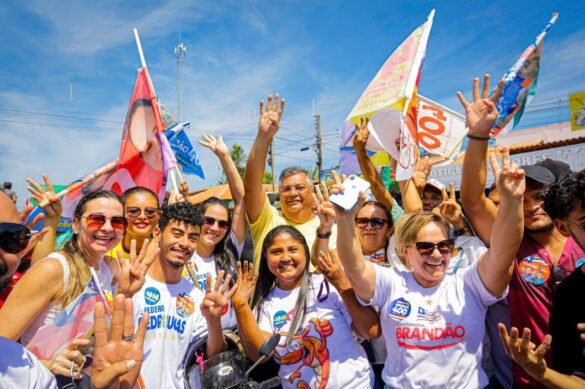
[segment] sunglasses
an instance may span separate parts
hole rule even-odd
[[[356,218],[355,221],[357,227],[362,228],[366,228],[369,223],[371,225],[373,229],[380,229],[384,227],[384,226],[387,222],[387,220],[379,218]]]
[[[217,221],[218,226],[220,230],[226,230],[229,226],[228,221],[224,220],[218,220],[214,218],[209,216],[205,216],[202,223],[204,227],[210,227],[214,225]]]
[[[123,232],[126,228],[128,223],[126,219],[122,216],[114,216],[108,219],[105,215],[99,214],[91,214],[80,219],[86,219],[86,227],[89,229],[95,230],[99,229],[103,227],[107,220],[109,220],[112,227],[115,232]]]
[[[26,248],[31,237],[31,231],[25,225],[5,222],[6,223],[0,223],[0,248],[7,253],[16,254],[20,252]]]
[[[454,247],[454,240],[448,239],[449,240],[444,240],[437,243],[427,242],[417,242],[414,244],[417,250],[421,256],[431,256],[436,247],[440,253],[444,255],[445,254],[450,254]]]
[[[126,210],[126,214],[128,218],[135,219],[139,217],[144,212],[145,217],[151,220],[155,218],[159,215],[160,211],[158,208],[151,207],[147,207],[144,209],[142,209],[138,207],[127,207]]]

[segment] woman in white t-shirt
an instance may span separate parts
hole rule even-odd
[[[343,274],[340,264],[326,254],[321,254],[320,264],[328,278],[309,272],[309,249],[302,234],[292,226],[284,225],[275,228],[268,233],[263,243],[259,273],[253,276],[253,265],[245,263],[243,270],[239,272],[237,295],[232,298],[238,321],[238,326],[245,352],[250,359],[257,360],[259,347],[271,334],[280,333],[282,337],[275,351],[275,360],[280,366],[279,375],[283,388],[309,387],[314,388],[370,388],[373,381],[372,371],[364,351],[353,335],[352,329],[362,337],[369,338],[379,336],[378,318],[374,310],[360,306],[348,281]],[[251,307],[248,301],[253,292]]]
[[[89,344],[89,340],[83,339],[92,329],[91,306],[74,304],[82,293],[89,302],[99,294],[99,300],[111,298],[113,290],[111,272],[103,260],[105,254],[119,242],[127,225],[120,197],[114,192],[99,190],[85,195],[76,206],[72,223],[73,235],[62,250],[51,254],[34,265],[15,286],[0,312],[0,336],[15,340],[20,339],[21,343],[36,355],[53,374],[64,376],[69,380],[71,366],[78,373],[86,361],[78,348]],[[117,291],[131,297],[142,286],[147,268],[154,256],[145,259],[145,249],[139,259],[123,269]]]
[[[357,294],[365,303],[379,307],[382,331],[387,343],[388,356],[382,376],[387,387],[433,387],[474,388],[487,386],[488,380],[481,367],[482,346],[485,330],[485,315],[487,307],[505,296],[513,270],[513,261],[523,233],[523,216],[522,201],[525,188],[524,172],[515,164],[509,167],[509,152],[506,148],[503,153],[503,168],[501,169],[494,155],[489,156],[502,200],[491,236],[490,249],[476,262],[452,275],[446,275],[454,244],[449,238],[449,225],[441,216],[427,212],[407,214],[396,225],[396,246],[413,272],[403,272],[374,265],[363,260],[359,242],[355,235],[355,210],[346,212],[336,206],[338,230],[338,249],[343,266]]]
[[[244,185],[236,166],[231,158],[229,150],[223,141],[221,135],[217,138],[209,134],[202,134],[203,140],[198,140],[201,145],[211,150],[219,158],[225,173],[234,205],[232,213],[223,201],[216,197],[212,197],[202,202],[199,206],[199,214],[201,225],[201,230],[196,251],[186,267],[185,277],[203,291],[206,291],[206,281],[208,274],[211,278],[211,282],[214,284],[218,274],[222,270],[231,275],[235,281],[236,262],[238,261],[243,249],[246,232],[246,212],[244,200]],[[229,303],[222,317],[222,327],[227,330],[236,326],[235,314]],[[183,191],[187,192],[183,184]]]

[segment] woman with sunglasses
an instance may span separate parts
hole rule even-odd
[[[355,232],[355,210],[346,212],[336,206],[338,230],[338,248],[344,268],[358,296],[363,302],[380,308],[380,318],[388,354],[382,376],[387,387],[485,387],[488,383],[487,377],[481,366],[483,341],[485,332],[485,317],[487,308],[505,296],[512,275],[514,258],[523,234],[523,215],[522,206],[525,187],[524,172],[515,164],[510,165],[508,154],[504,153],[501,169],[494,155],[490,154],[490,161],[502,200],[491,236],[490,249],[476,263],[452,275],[446,275],[454,243],[449,237],[449,225],[441,216],[426,212],[407,214],[396,225],[396,245],[412,272],[403,272],[378,266],[363,260],[360,244]]]
[[[84,357],[78,348],[89,345],[89,340],[84,338],[88,333],[78,333],[73,329],[83,327],[80,320],[88,318],[82,312],[76,311],[70,314],[79,296],[92,290],[108,300],[112,292],[112,273],[103,261],[104,255],[116,245],[122,237],[127,224],[123,214],[122,202],[118,195],[112,192],[99,190],[88,194],[81,199],[75,209],[72,223],[73,235],[62,251],[53,253],[40,261],[29,270],[15,287],[0,312],[0,336],[15,340],[19,340],[42,361],[53,374],[69,377],[72,368],[79,373],[85,362]],[[138,258],[134,256],[131,265],[124,265],[117,291],[131,297],[144,284],[144,275],[153,258],[145,258],[145,249]],[[45,342],[51,338],[56,339],[52,342]]]
[[[219,271],[225,271],[226,275],[231,274],[235,280],[235,266],[242,252],[246,231],[246,226],[243,183],[236,166],[230,156],[229,150],[223,141],[221,135],[217,138],[209,134],[202,134],[204,141],[198,141],[201,145],[210,149],[219,159],[225,172],[227,180],[234,203],[233,213],[231,213],[225,203],[216,197],[211,197],[199,205],[199,213],[201,224],[201,230],[196,251],[186,267],[191,274],[186,277],[192,281],[194,277],[197,285],[201,290],[206,291],[206,281],[208,274],[214,284]],[[235,315],[230,303],[226,311],[222,316],[222,328],[232,328],[236,326]]]
[[[110,267],[117,267],[116,263],[120,254],[125,260],[130,261],[131,242],[135,241],[137,253],[141,251],[143,246],[144,241],[152,238],[153,231],[157,224],[160,217],[159,200],[157,195],[151,190],[144,187],[136,186],[125,191],[122,196],[122,200],[124,207],[124,214],[128,223],[123,238],[113,249],[108,252],[104,258]],[[115,260],[114,264],[111,260]]]
[[[389,263],[387,256],[387,251],[390,239],[394,231],[392,216],[389,209],[381,202],[371,200],[365,202],[356,215],[355,223],[356,227],[356,231],[361,247],[364,258],[375,264],[384,265]]]
[[[321,242],[324,251],[319,253],[318,264],[322,274],[312,274],[309,270],[310,252],[304,236],[295,227],[284,225],[274,228],[266,235],[262,247],[258,273],[254,275],[253,264],[245,261],[243,269],[238,268],[238,289],[232,298],[238,321],[238,328],[246,355],[255,362],[259,357],[257,350],[271,334],[280,333],[282,337],[275,350],[274,358],[280,366],[279,375],[283,388],[370,388],[373,381],[372,371],[364,351],[355,338],[353,331],[363,338],[379,337],[379,322],[375,310],[359,304],[338,260],[328,253],[328,242]]]

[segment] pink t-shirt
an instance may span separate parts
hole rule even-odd
[[[554,287],[573,272],[578,261],[585,257],[585,253],[575,242],[572,238],[568,238],[558,263],[554,265],[550,256],[544,247],[525,234],[516,257],[514,273],[512,279],[508,298],[510,310],[511,325],[522,331],[525,326],[532,330],[532,342],[539,345],[549,330],[549,313],[552,306]],[[516,363],[513,370],[515,383],[521,388],[543,387],[535,381]],[[547,353],[547,362],[551,367],[550,353]]]

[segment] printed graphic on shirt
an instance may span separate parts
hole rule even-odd
[[[144,294],[145,302],[149,305],[154,305],[158,303],[160,299],[160,293],[157,288],[152,287],[148,287],[147,289],[146,287]]]
[[[519,268],[520,275],[524,281],[530,284],[537,286],[544,284],[549,279],[550,275],[550,268],[547,262],[543,259],[539,257],[533,256],[528,256],[520,261],[518,268]]]
[[[431,311],[429,310],[425,310],[424,308],[420,307],[418,307],[417,321],[421,321],[433,324],[434,323],[442,319],[442,317],[439,312],[438,310]]]
[[[330,363],[329,352],[327,348],[327,338],[334,333],[334,329],[328,320],[321,320],[317,318],[312,318],[304,328],[293,337],[290,346],[283,345],[279,345],[276,350],[276,361],[281,365],[293,365],[300,363],[299,367],[287,378],[293,385],[296,381],[297,388],[313,388],[323,389],[327,387],[330,371]],[[314,386],[310,385],[313,374],[316,381]],[[283,338],[288,334],[285,332],[281,332]],[[309,368],[308,373],[306,368]]]
[[[416,319],[413,314],[410,320],[401,320],[396,326],[396,337],[398,345],[407,349],[430,350],[443,349],[451,347],[463,341],[465,338],[466,331],[464,326],[445,321],[439,310],[435,310],[425,309],[419,306],[417,312]]]
[[[580,260],[579,258],[575,264],[575,269],[577,269],[578,268],[584,264],[585,264],[585,258],[580,258]]]
[[[176,301],[176,311],[181,317],[186,318],[190,316],[194,311],[194,301],[184,292],[177,296]]]
[[[401,297],[395,300],[390,303],[387,310],[388,314],[392,319],[397,321],[401,321],[410,315],[411,309],[411,305],[408,301]]]
[[[381,265],[385,264],[386,261],[386,257],[384,252],[376,252],[369,257],[369,261],[375,264]]]

